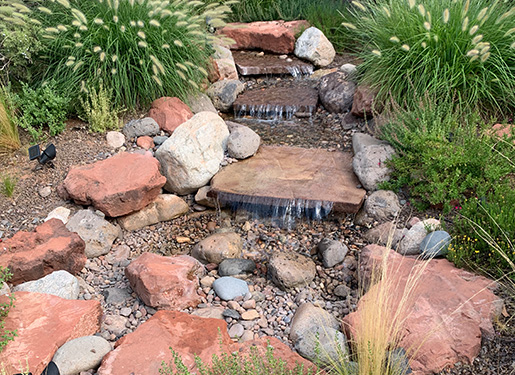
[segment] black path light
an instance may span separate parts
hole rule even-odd
[[[38,145],[32,146],[28,149],[29,155],[29,160],[33,160],[37,159],[41,165],[43,165],[49,162],[52,167],[54,165],[50,162],[56,157],[56,149],[55,145],[49,143],[43,152],[40,152],[40,146]]]

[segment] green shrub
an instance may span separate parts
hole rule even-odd
[[[498,183],[504,176],[515,172],[514,164],[510,160],[515,160],[515,150],[510,143],[488,135],[483,122],[477,113],[470,111],[464,111],[462,105],[439,103],[441,104],[426,104],[417,109],[407,112],[397,111],[393,118],[380,128],[381,137],[391,143],[397,151],[397,155],[389,163],[393,170],[392,180],[382,186],[395,190],[407,185],[411,195],[433,205],[443,204],[446,213],[467,197],[475,193],[486,192]]]
[[[7,197],[10,198],[14,193],[15,188],[17,183],[17,179],[8,174],[1,176],[1,181],[0,192]]]
[[[41,43],[37,35],[40,30],[38,26],[34,24],[28,24],[23,21],[25,12],[26,13],[30,10],[21,3],[12,2],[12,7],[6,6],[7,2],[0,0],[0,82],[5,85],[9,84],[16,85],[21,81],[27,81],[31,78],[32,66],[35,57],[41,49]],[[12,17],[14,13],[17,17]]]
[[[26,84],[22,84],[22,90],[20,94],[14,96],[15,106],[20,115],[14,120],[18,125],[29,132],[35,143],[39,140],[47,127],[49,132],[52,136],[59,134],[64,130],[65,126],[64,122],[67,118],[69,98],[62,96],[57,93],[56,83],[52,81],[44,84],[34,89],[30,87]]]
[[[197,356],[195,360],[199,375],[312,375],[319,374],[319,370],[305,369],[302,365],[298,364],[293,370],[289,370],[286,363],[282,359],[274,357],[272,346],[268,345],[265,355],[260,354],[256,347],[251,347],[249,357],[242,356],[237,352],[229,354],[224,352],[219,356],[213,355],[212,365],[206,366]],[[165,375],[190,375],[192,374],[183,363],[179,354],[171,349],[173,359],[167,364],[163,361],[162,366],[159,373]]]
[[[21,147],[17,125],[13,122],[14,114],[13,116],[12,104],[10,100],[10,95],[7,89],[0,86],[0,153],[4,152],[15,151]]]
[[[118,116],[118,111],[112,108],[112,104],[111,100],[112,96],[112,90],[104,88],[103,84],[100,84],[98,91],[93,87],[89,88],[86,94],[86,98],[79,98],[84,112],[83,120],[87,121],[89,125],[89,129],[94,132],[104,132],[108,130],[118,130],[120,123]]]
[[[391,97],[398,103],[412,108],[417,106],[417,100],[427,94],[437,98],[450,92],[472,106],[504,112],[505,115],[515,108],[515,8],[509,1],[489,0],[365,0],[361,2],[352,1],[354,22],[344,24],[362,46],[360,55],[363,60],[360,70],[363,81],[379,89],[379,100],[385,101]]]
[[[205,5],[203,1],[133,0],[61,0],[45,2],[31,13],[34,22],[41,23],[44,29],[42,36],[46,50],[44,61],[49,65],[43,79],[55,79],[63,92],[76,98],[80,88],[94,87],[98,89],[100,81],[114,92],[113,102],[116,107],[124,106],[131,108],[146,104],[163,95],[177,96],[183,99],[191,92],[197,90],[207,75],[206,69],[211,51],[210,44],[216,37],[207,32],[207,22],[216,27],[223,25],[223,20],[230,7],[216,3],[205,6],[201,13],[198,8]]]
[[[7,330],[4,329],[5,323],[4,321],[8,314],[11,308],[14,307],[14,295],[11,293],[8,298],[9,298],[8,302],[4,302],[0,303],[0,354],[7,345],[9,341],[12,341],[16,335],[16,332]],[[0,288],[2,287],[4,282],[8,281],[12,275],[7,268],[0,266]]]
[[[488,274],[501,277],[511,272],[511,278],[515,280],[515,234],[515,193],[514,186],[507,183],[501,183],[483,196],[475,196],[464,201],[459,208],[459,214],[455,221],[454,232],[454,241],[450,249],[449,258],[459,266],[466,266],[478,269]]]

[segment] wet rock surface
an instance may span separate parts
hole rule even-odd
[[[310,74],[314,71],[313,65],[312,65],[301,60],[295,57],[280,58],[283,56],[271,55],[261,55],[256,53],[242,52],[235,52],[233,55],[238,72],[243,76],[274,74],[279,75],[284,74],[291,75],[295,77]]]

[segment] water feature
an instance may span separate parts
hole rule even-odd
[[[247,116],[260,120],[269,120],[273,122],[281,120],[291,120],[296,115],[298,116],[300,113],[305,114],[305,117],[309,117],[314,113],[316,106],[307,106],[302,107],[287,105],[260,104],[250,105],[242,104],[234,108],[234,115],[236,119],[241,119]]]

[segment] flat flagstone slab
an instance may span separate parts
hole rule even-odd
[[[296,115],[300,117],[307,117],[312,116],[315,112],[318,100],[318,90],[302,82],[297,82],[288,86],[275,86],[263,89],[255,89],[246,91],[239,95],[233,105],[236,117],[242,117],[248,115],[255,118],[264,119],[279,119],[284,118],[289,119]]]
[[[240,75],[246,76],[251,75],[284,74],[290,74],[295,77],[303,75],[308,75],[312,74],[314,69],[312,64],[307,63],[295,57],[280,58],[278,55],[258,55],[254,53],[242,52],[233,54],[234,61]]]
[[[332,204],[333,211],[355,213],[359,210],[365,195],[365,190],[358,188],[359,182],[352,169],[352,157],[350,153],[332,152],[321,149],[307,149],[292,147],[261,146],[257,154],[250,158],[227,166],[212,179],[212,192],[222,200],[229,202],[270,205],[291,204],[292,201],[315,208],[321,204],[325,205]]]

